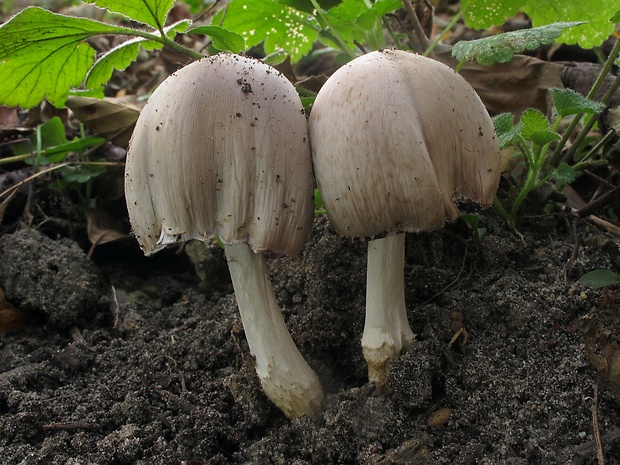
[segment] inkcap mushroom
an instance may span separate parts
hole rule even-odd
[[[256,370],[266,395],[290,418],[315,415],[320,411],[323,395],[319,380],[297,349],[286,327],[269,279],[264,254],[295,256],[299,254],[311,228],[313,213],[313,178],[306,120],[300,100],[292,84],[273,68],[255,59],[229,54],[219,54],[193,63],[167,78],[155,91],[139,116],[127,155],[125,187],[127,205],[134,234],[145,254],[150,255],[170,244],[195,239],[205,241],[217,235],[225,245],[225,251],[248,344],[256,360]]]
[[[390,361],[414,341],[414,335],[408,324],[404,294],[404,266],[405,232],[429,231],[442,228],[446,222],[455,220],[459,213],[454,199],[469,198],[487,206],[491,204],[498,186],[500,173],[499,149],[492,122],[483,104],[470,85],[450,68],[429,58],[399,50],[380,50],[359,57],[337,70],[326,82],[316,97],[309,120],[309,127],[315,176],[330,222],[337,232],[349,238],[368,239],[366,314],[362,343],[363,353],[368,365],[369,379],[379,384],[384,382]]]

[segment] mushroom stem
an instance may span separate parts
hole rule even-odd
[[[265,260],[262,254],[255,253],[245,244],[225,245],[225,251],[239,309],[244,329],[250,350],[255,357],[256,371],[267,396],[291,419],[304,415],[314,417],[320,412],[323,399],[323,392],[317,376],[304,360],[291,337],[287,329],[270,282]]]
[[[366,315],[363,337],[361,341],[364,357],[368,365],[368,371],[369,381],[381,384],[385,382],[390,362],[405,348],[409,347],[413,342],[415,337],[410,328],[407,317],[404,295],[404,267],[405,233],[400,233],[383,238],[369,241],[368,246],[367,272]]]

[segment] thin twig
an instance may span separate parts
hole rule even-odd
[[[599,423],[598,418],[598,385],[596,382],[594,385],[594,392],[592,412],[592,416],[594,437],[596,445],[597,455],[599,465],[604,465],[604,456],[601,436]]]
[[[430,45],[430,40],[426,35],[413,6],[410,0],[402,0],[408,17],[412,25],[415,34],[422,48],[423,49],[418,52],[422,52],[428,49]]]

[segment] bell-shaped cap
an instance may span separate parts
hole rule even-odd
[[[353,238],[370,238],[394,232],[436,230],[459,215],[454,199],[468,198],[486,205],[492,204],[499,182],[500,172],[499,148],[492,122],[483,104],[471,86],[450,68],[432,59],[404,51],[382,50],[363,55],[337,70],[322,87],[313,106],[309,122],[315,176],[330,222],[340,234]]]
[[[127,156],[125,190],[130,219],[135,234],[145,254],[152,254],[170,243],[195,239],[207,240],[217,234],[225,244],[248,243],[255,252],[298,255],[310,231],[313,212],[313,179],[306,120],[301,102],[292,84],[273,68],[255,59],[229,54],[219,54],[194,62],[167,78],[153,93],[137,121]]]

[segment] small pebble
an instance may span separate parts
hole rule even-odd
[[[430,415],[427,421],[427,425],[430,427],[435,427],[444,425],[448,423],[451,418],[452,414],[452,410],[449,408],[441,408]]]

